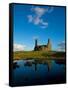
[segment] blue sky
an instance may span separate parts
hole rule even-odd
[[[23,50],[32,50],[34,47],[35,42],[34,41],[35,38],[38,38],[38,44],[47,44],[48,38],[50,38],[52,45],[52,49],[55,50],[60,49],[60,47],[58,47],[58,44],[65,44],[65,8],[63,7],[43,6],[39,6],[35,5],[37,6],[31,5],[24,5],[14,4],[13,7],[13,26],[14,24],[13,30],[14,46],[14,48],[20,50],[18,49]]]

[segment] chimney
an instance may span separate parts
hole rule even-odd
[[[35,48],[37,45],[37,39],[35,39]]]

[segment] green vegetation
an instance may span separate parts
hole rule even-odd
[[[59,52],[53,51],[49,52],[41,51],[18,51],[13,53],[14,57],[13,55],[13,60],[26,59],[65,59],[65,52]]]

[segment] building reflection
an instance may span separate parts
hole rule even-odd
[[[37,66],[38,64],[47,65],[48,71],[50,71],[52,63],[52,61],[50,60],[35,60],[31,61],[26,61],[24,65],[25,66],[29,66],[30,68],[33,64],[36,72],[38,67]]]

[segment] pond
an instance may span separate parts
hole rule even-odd
[[[33,60],[20,60],[14,61],[13,65],[12,80],[13,82],[11,83],[15,86],[24,85],[37,85],[48,84],[52,84],[65,83],[66,81],[66,66],[64,61],[66,60],[63,61],[63,60],[58,61],[60,60],[37,60],[31,59]]]

